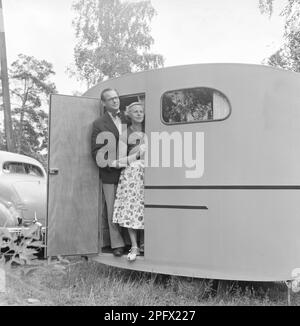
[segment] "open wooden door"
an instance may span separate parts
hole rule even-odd
[[[90,98],[56,95],[52,95],[50,108],[49,137],[48,195],[47,234],[47,256],[87,255],[98,253],[99,234],[98,236],[99,222],[100,201],[99,170],[91,155],[91,140],[92,124],[100,115],[100,100]]]

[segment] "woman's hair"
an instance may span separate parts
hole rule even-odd
[[[128,117],[130,112],[132,108],[136,106],[140,106],[144,108],[143,103],[139,102],[136,102],[132,103],[128,106],[126,107],[124,113],[126,117]]]
[[[129,116],[130,111],[133,107],[138,106],[139,106],[143,107],[144,110],[144,105],[142,102],[135,102],[133,103],[132,103],[128,106],[125,108],[124,114],[128,123],[130,124],[128,125],[131,125],[131,121],[132,122],[130,117]],[[143,132],[145,130],[145,118],[142,124],[142,126]]]

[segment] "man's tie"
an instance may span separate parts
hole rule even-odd
[[[116,113],[112,113],[112,115],[114,118],[119,117],[120,119],[121,115],[121,112],[119,111]]]

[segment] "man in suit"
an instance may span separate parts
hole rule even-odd
[[[103,158],[99,152],[107,143],[99,143],[99,134],[104,135],[108,133],[115,138],[114,156],[113,154],[115,160],[117,157],[117,150],[120,136],[122,132],[122,122],[120,116],[120,101],[118,93],[115,89],[105,89],[101,95],[101,101],[105,109],[104,116],[93,122],[92,141],[92,155],[98,166],[100,171],[100,176],[103,186],[103,191],[107,208],[107,215],[111,247],[115,256],[118,257],[123,256],[125,244],[121,232],[120,227],[112,222],[115,197],[120,176],[121,170],[109,166],[109,164],[105,166]],[[108,161],[108,153],[105,158],[105,161]]]

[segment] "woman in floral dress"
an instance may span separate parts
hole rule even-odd
[[[127,136],[127,140],[121,138],[120,141],[126,142],[127,146],[127,156],[118,160],[113,162],[113,165],[117,167],[122,167],[126,166],[126,168],[122,170],[115,200],[113,218],[113,223],[117,223],[122,227],[127,228],[131,239],[131,249],[127,257],[129,261],[134,261],[140,253],[140,250],[137,243],[137,230],[144,230],[144,157],[145,151],[143,125],[145,115],[143,104],[139,102],[136,102],[127,107],[125,113],[131,121],[131,125],[128,129]]]

